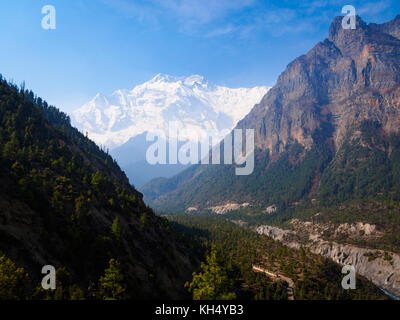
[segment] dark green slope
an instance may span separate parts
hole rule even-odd
[[[400,183],[399,176],[400,160],[399,156],[400,152],[400,138],[398,134],[387,136],[382,132],[380,123],[371,121],[364,121],[359,128],[354,128],[354,130],[358,130],[361,134],[359,138],[351,140],[347,139],[325,171],[321,179],[319,194],[321,201],[327,205],[336,204],[347,200],[356,199],[366,199],[372,197],[376,197],[379,193],[386,199],[400,201]]]
[[[108,265],[110,259],[116,259],[121,265],[126,291],[121,296],[136,298],[180,298],[188,297],[183,285],[190,277],[194,267],[186,247],[177,241],[175,233],[171,232],[167,221],[154,215],[151,209],[144,204],[141,194],[132,187],[118,165],[109,155],[71,126],[67,116],[30,92],[18,88],[0,79],[0,251],[28,272],[33,286],[38,285],[42,276],[41,269],[44,265],[53,265],[57,268],[64,268],[69,275],[69,282],[78,285],[88,297],[103,298],[98,282]],[[86,289],[91,285],[91,293]]]
[[[165,212],[184,211],[189,207],[195,207],[203,209],[226,202],[227,199],[239,203],[248,202],[255,206],[266,206],[270,204],[277,204],[281,207],[286,206],[306,196],[313,186],[313,179],[320,174],[329,159],[329,153],[325,154],[316,148],[305,155],[304,159],[294,162],[292,156],[303,152],[301,145],[294,145],[276,161],[271,161],[267,152],[258,149],[255,156],[257,160],[253,174],[248,176],[235,176],[235,166],[226,165],[194,166],[190,170],[196,170],[195,177],[185,180],[184,176],[189,173],[189,169],[171,179],[154,180],[141,189],[146,195],[146,200],[155,208]],[[177,190],[172,189],[173,181],[179,181]],[[157,190],[163,190],[165,194],[161,193],[155,196]]]
[[[235,176],[235,165],[196,165],[169,179],[156,179],[140,189],[145,195],[145,199],[155,208],[166,212],[184,211],[189,207],[196,207],[201,210],[216,205],[225,203],[229,200],[238,203],[249,202],[255,207],[264,207],[274,203],[281,207],[288,207],[292,203],[308,196],[315,184],[315,180],[319,178],[325,168],[332,159],[332,150],[326,142],[328,130],[317,130],[312,134],[316,142],[311,150],[306,150],[299,144],[295,143],[288,145],[286,151],[277,156],[271,156],[269,150],[255,149],[255,167],[253,173],[247,176]]]

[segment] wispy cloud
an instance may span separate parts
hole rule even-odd
[[[212,23],[213,22],[225,18],[226,16],[234,11],[241,10],[254,4],[255,0],[177,0],[152,0],[152,2],[160,5],[174,15],[184,23],[191,23],[200,25]]]
[[[174,25],[177,31],[189,35],[209,38],[234,36],[240,38],[250,37],[253,32],[268,32],[274,36],[281,36],[288,33],[311,32],[323,24],[328,24],[335,15],[340,15],[344,0],[305,0],[294,5],[288,0],[272,1],[256,0],[99,0],[123,14],[151,26],[157,26],[167,23]],[[390,5],[390,0],[380,0],[367,2],[354,0],[357,13],[361,15],[373,16],[385,11]]]
[[[374,2],[370,2],[366,3],[361,7],[357,10],[359,15],[364,15],[373,16],[381,13],[387,9],[391,6],[391,2],[386,0],[380,0],[382,1]]]
[[[204,35],[206,38],[210,38],[215,37],[222,36],[233,33],[233,32],[237,31],[237,28],[231,25],[228,25],[226,26],[212,30]]]
[[[147,23],[158,24],[158,16],[162,13],[156,6],[152,5],[151,1],[145,2],[140,1],[120,0],[98,0],[106,5],[115,10],[120,14],[128,18],[132,18],[137,20],[142,23]]]
[[[179,25],[180,31],[190,33],[196,31],[196,29],[224,20],[227,16],[233,12],[241,10],[253,4],[255,0],[149,0],[145,1],[135,0],[99,0],[118,11],[126,16],[135,18],[142,22],[150,22],[157,23],[161,20],[168,18],[175,20]]]

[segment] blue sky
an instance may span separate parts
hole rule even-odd
[[[273,85],[279,75],[290,61],[309,50],[317,42],[327,37],[329,25],[335,15],[341,15],[342,6],[352,4],[365,21],[381,23],[393,19],[400,11],[400,0],[361,1],[347,0],[264,1],[260,0],[60,0],[0,0],[0,73],[18,84],[25,80],[27,87],[32,89],[50,103],[68,112],[79,107],[99,92],[110,94],[116,89],[131,88],[148,80],[158,73],[164,73],[179,76],[198,74],[217,84],[235,87],[262,85]],[[45,30],[41,28],[42,7],[49,4],[56,8],[56,30]]]

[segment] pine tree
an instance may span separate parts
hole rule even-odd
[[[189,287],[189,291],[193,293],[193,299],[198,300],[231,300],[236,298],[235,293],[231,292],[231,284],[229,280],[225,269],[218,264],[217,259],[217,251],[215,246],[212,246],[210,254],[206,258],[206,263],[202,263],[201,267],[203,271],[198,274],[193,273],[193,279],[191,283],[187,283],[185,287]]]
[[[121,224],[119,219],[120,218],[116,217],[113,222],[112,226],[111,227],[111,231],[113,235],[118,241],[121,240],[122,232]]]
[[[140,220],[140,224],[142,229],[146,228],[147,222],[147,213],[145,212],[141,215]]]
[[[0,300],[13,300],[24,299],[26,296],[25,289],[25,285],[28,277],[25,273],[23,268],[17,268],[12,260],[8,259],[5,255],[0,252]]]
[[[99,286],[101,295],[104,300],[116,300],[124,298],[124,294],[126,289],[124,282],[124,277],[122,272],[120,263],[114,259],[110,259],[109,264],[109,268],[106,269],[104,276],[101,277],[99,281]]]

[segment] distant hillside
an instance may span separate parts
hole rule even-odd
[[[179,173],[191,165],[183,165],[179,163],[175,164],[149,164],[146,158],[146,153],[148,149],[155,141],[146,141],[147,131],[132,138],[124,144],[110,151],[110,153],[117,161],[126,174],[132,184],[137,188],[139,188],[148,182],[155,178],[161,178],[159,177],[169,178]],[[165,140],[167,163],[169,158],[169,142]],[[185,143],[178,141],[177,146],[177,150]]]

